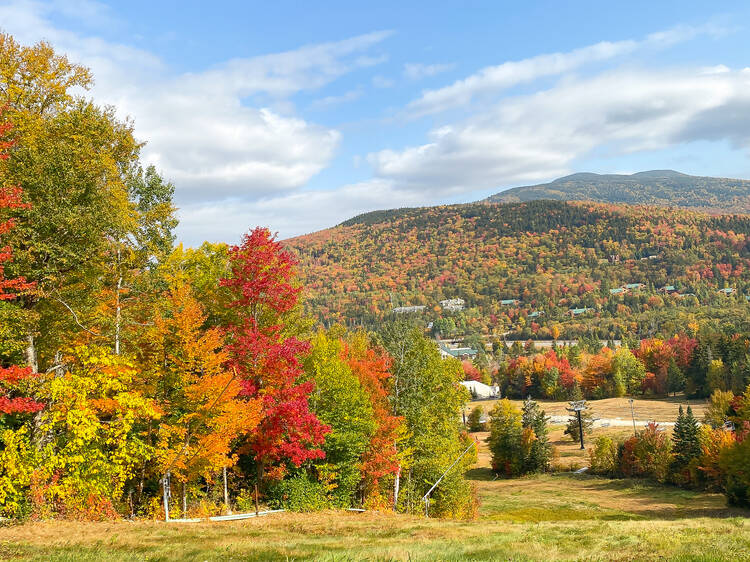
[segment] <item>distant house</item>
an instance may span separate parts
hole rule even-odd
[[[460,359],[470,359],[476,356],[478,352],[476,349],[465,347],[450,347],[443,342],[439,342],[438,345],[441,356],[441,358],[445,359],[449,357],[452,357]]]
[[[625,285],[624,288],[628,290],[637,290],[645,288],[645,285],[641,283],[631,283]]]
[[[518,304],[520,301],[516,299],[505,299],[500,301],[500,304],[504,306],[509,306]]]
[[[736,289],[732,288],[722,288],[724,289],[720,289],[718,292],[726,296],[733,294],[736,292]]]
[[[609,291],[611,295],[620,295],[624,294],[628,292],[626,288],[622,287],[617,287],[619,288],[610,289]]]
[[[658,290],[661,292],[667,294],[672,293],[676,291],[675,287],[671,285],[665,285]]]
[[[568,312],[571,316],[577,316],[593,310],[595,309],[589,307],[587,308],[577,308],[569,309]]]
[[[543,311],[532,311],[528,316],[528,318],[536,318],[540,316],[545,314],[545,312]]]
[[[425,306],[403,306],[401,307],[396,307],[392,309],[392,312],[396,314],[412,313],[421,312],[427,307]]]
[[[464,299],[458,298],[448,299],[440,301],[440,304],[443,310],[452,311],[459,311],[464,309],[465,303]]]
[[[499,388],[495,386],[490,386],[477,381],[463,381],[459,383],[467,388],[473,397],[480,398],[494,398],[499,396]]]

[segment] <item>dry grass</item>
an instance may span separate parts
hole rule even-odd
[[[721,495],[699,493],[632,480],[611,480],[590,476],[565,473],[496,481],[489,468],[490,455],[485,442],[480,442],[479,461],[468,477],[475,481],[481,502],[479,518],[474,521],[442,521],[420,517],[369,512],[358,514],[336,511],[308,514],[283,513],[258,519],[223,523],[171,524],[150,521],[94,523],[52,521],[0,528],[0,559],[54,561],[89,560],[121,561],[140,560],[438,560],[709,560],[750,561],[750,512],[727,509]],[[564,453],[575,448],[572,443],[559,445]],[[558,439],[559,428],[552,431],[553,442]]]
[[[648,421],[653,420],[665,422],[676,421],[679,405],[685,406],[690,405],[696,418],[701,419],[707,406],[706,400],[689,400],[682,396],[668,398],[650,399],[634,399],[634,412],[636,421]],[[589,401],[589,406],[595,418],[599,418],[631,420],[631,413],[629,399],[623,397]],[[566,401],[557,401],[539,400],[541,406],[548,416],[566,416],[570,414],[566,409],[570,404]],[[470,402],[467,406],[467,412],[472,408],[479,405],[486,411],[491,411],[497,401],[492,400]],[[510,400],[521,408],[523,400]]]

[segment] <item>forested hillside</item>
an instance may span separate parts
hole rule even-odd
[[[622,205],[535,201],[515,204],[474,204],[375,212],[356,217],[335,228],[285,241],[300,256],[309,311],[325,323],[374,324],[400,306],[426,306],[416,314],[444,335],[472,332],[507,334],[508,338],[576,337],[587,332],[605,338],[619,338],[629,334],[674,333],[699,320],[738,325],[747,317],[750,257],[750,216],[715,216],[692,211]],[[441,299],[464,298],[465,310],[443,311]]]
[[[580,173],[560,178],[546,184],[513,188],[496,194],[487,199],[492,202],[518,202],[543,199],[554,200],[571,200],[670,206],[714,211],[741,212],[750,212],[750,180],[692,176],[669,170],[654,170],[630,175],[602,175],[591,173]]]

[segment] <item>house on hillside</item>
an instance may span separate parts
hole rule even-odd
[[[734,294],[737,290],[733,288],[723,288],[718,291],[718,293],[725,295],[723,296],[728,296]]]
[[[665,285],[659,289],[659,291],[665,294],[670,294],[675,292],[676,288],[672,285]]]
[[[641,283],[629,283],[624,286],[625,289],[630,290],[638,290],[642,289],[646,287],[645,284]]]
[[[460,359],[473,359],[477,355],[478,351],[475,349],[467,347],[450,347],[443,342],[438,342],[439,351],[440,351],[441,358],[445,359],[449,357],[452,357]]]
[[[464,299],[458,298],[453,299],[448,299],[440,301],[439,305],[440,304],[443,310],[450,311],[459,311],[464,309],[465,305]]]
[[[528,318],[536,318],[540,316],[545,314],[545,312],[543,311],[532,311],[528,316]]]
[[[629,291],[624,287],[617,287],[619,288],[610,289],[609,291],[611,295],[623,295],[627,293]]]
[[[500,301],[500,304],[504,306],[512,306],[520,303],[520,301],[516,299],[504,299]]]
[[[408,306],[396,307],[392,309],[392,312],[396,314],[412,313],[421,312],[425,310],[426,306],[422,305],[423,306]]]
[[[463,381],[459,383],[469,390],[473,398],[485,399],[498,398],[499,396],[499,388],[496,386],[490,386],[477,381]]]
[[[581,315],[587,312],[593,311],[594,309],[589,307],[585,307],[583,308],[577,308],[569,309],[568,312],[571,316],[576,316]]]

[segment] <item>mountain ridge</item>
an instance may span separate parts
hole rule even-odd
[[[501,191],[486,198],[483,202],[500,203],[521,202],[541,199],[575,201],[591,201],[605,203],[641,204],[678,207],[713,212],[750,213],[750,180],[705,176],[693,176],[673,170],[650,170],[628,174],[598,174],[590,172],[581,172],[558,178],[547,183],[515,187]]]

